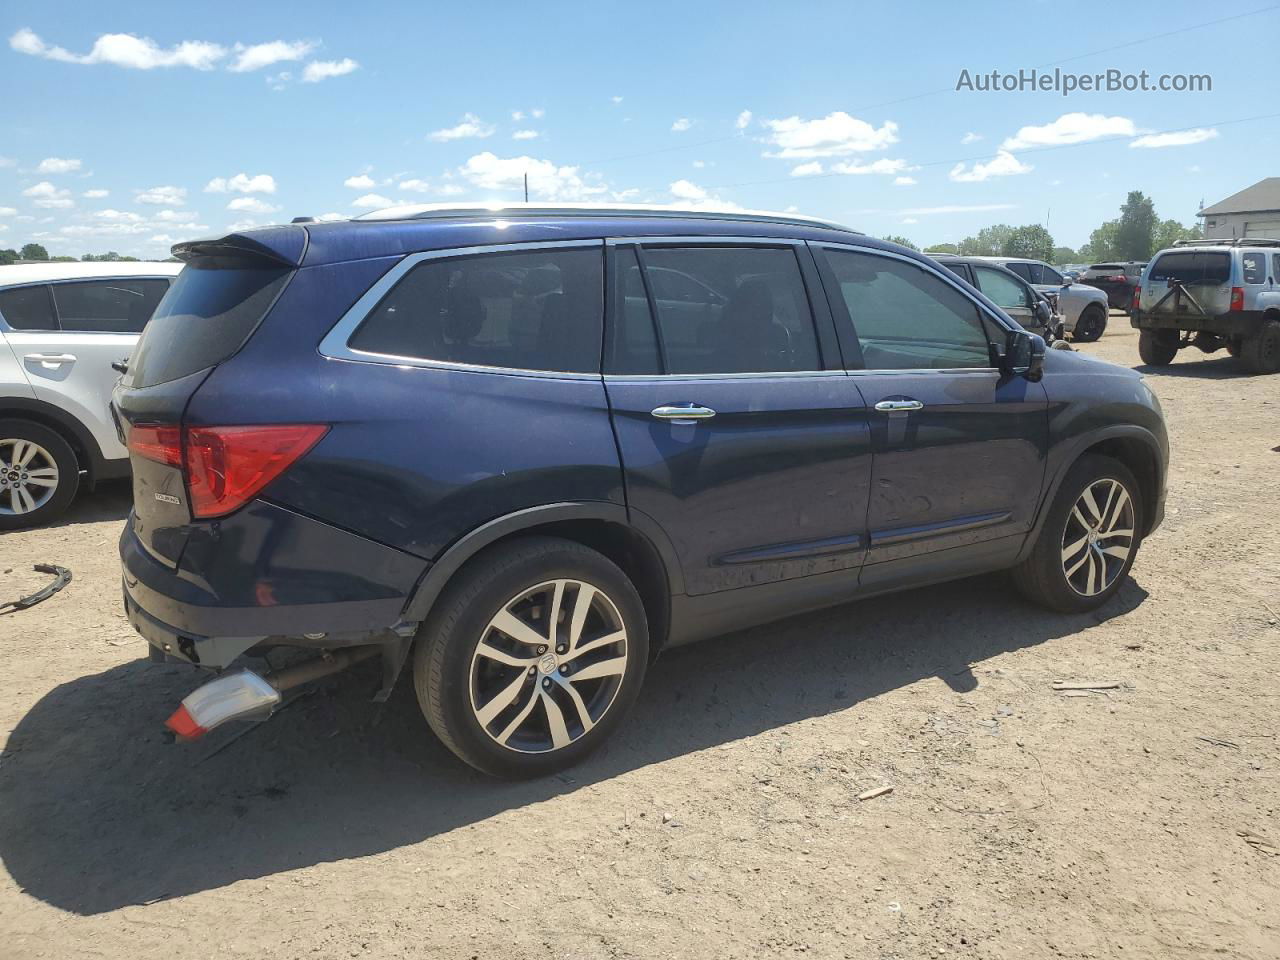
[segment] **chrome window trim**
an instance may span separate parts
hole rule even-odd
[[[0,284],[0,292],[42,286],[51,287],[57,285],[117,280],[121,281],[136,280],[165,280],[171,286],[177,275],[130,274],[120,276],[100,277],[64,278],[53,280],[46,280],[7,284]],[[0,313],[0,333],[44,333],[51,334],[68,333],[91,334],[107,334],[139,337],[142,332],[131,332],[71,329],[62,328],[29,330],[12,328]],[[57,315],[56,299],[53,304],[56,319],[61,320]]]
[[[322,339],[318,347],[320,355],[330,359],[408,367],[488,374],[511,375],[544,378],[601,381],[601,372],[548,371],[474,364],[358,350],[349,346],[349,341],[359,327],[386,295],[410,270],[427,261],[551,249],[597,248],[604,252],[603,239],[579,239],[492,244],[425,251],[408,255],[390,269],[377,281],[343,314]],[[604,311],[602,299],[601,322],[603,328]]]
[[[806,379],[818,377],[846,377],[850,371],[834,369],[830,370],[718,373],[678,374],[604,374],[605,382],[624,382],[706,380],[792,379]]]
[[[791,248],[804,247],[808,241],[802,239],[786,237],[768,237],[721,235],[672,235],[622,236],[605,238],[604,242],[608,247],[637,245],[646,247],[665,246],[696,246],[713,247],[736,246]]]

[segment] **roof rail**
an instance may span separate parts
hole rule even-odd
[[[822,228],[857,234],[861,232],[835,222],[788,213],[776,213],[767,211],[686,209],[662,205],[593,204],[500,203],[472,203],[401,205],[373,211],[353,219],[360,221],[418,220],[429,219],[489,218],[503,215],[526,216],[585,216],[635,218],[678,218],[777,223]]]
[[[1179,240],[1172,244],[1176,247],[1195,246],[1260,246],[1265,247],[1280,246],[1280,239],[1260,238],[1249,237],[1245,238]]]

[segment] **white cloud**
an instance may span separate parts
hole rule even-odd
[[[0,168],[6,168],[16,166],[16,160],[6,156],[0,156]]]
[[[616,105],[622,103],[624,98],[619,95],[615,95],[610,98],[612,103]]]
[[[361,196],[352,201],[352,206],[363,208],[371,208],[375,209],[393,206],[395,202],[389,198],[374,193],[370,193]]]
[[[495,126],[486,123],[474,114],[466,113],[458,124],[453,127],[441,129],[428,134],[428,139],[438,142],[446,142],[468,138],[487,138],[495,132]]]
[[[429,182],[418,178],[412,178],[401,181],[398,185],[398,190],[409,192],[429,192],[431,188]]]
[[[908,168],[905,160],[897,159],[881,158],[869,163],[862,163],[845,161],[833,164],[830,169],[835,173],[849,175],[866,175],[870,174],[889,175],[897,174]]]
[[[443,184],[437,191],[439,195],[447,197],[458,196],[465,194],[467,190],[459,185],[455,184]]]
[[[751,122],[753,115],[750,110],[743,110],[738,115],[735,121],[735,127],[739,130],[745,130]]]
[[[239,173],[229,178],[218,177],[209,181],[203,192],[218,193],[236,192],[243,193],[262,193],[273,194],[276,189],[276,184],[272,175],[260,174],[251,176],[244,173]]]
[[[894,178],[893,184],[899,186],[905,186],[914,185],[917,183],[916,179],[910,176],[904,176],[898,176]]]
[[[71,207],[75,204],[70,195],[70,190],[56,187],[48,181],[42,181],[22,191],[22,196],[30,198],[35,206],[51,209],[61,209]]]
[[[764,125],[772,131],[768,141],[778,148],[778,152],[766,156],[788,159],[804,159],[837,156],[886,148],[898,140],[896,123],[887,120],[879,129],[840,110],[820,119],[804,120],[797,116],[776,120],[765,120]]]
[[[55,157],[50,157],[42,160],[35,170],[37,174],[58,174],[74,172],[81,169],[82,163],[81,159],[67,159]]]
[[[254,228],[260,225],[256,219],[245,218],[232,223],[226,228],[228,232],[237,232]]]
[[[724,200],[718,196],[711,193],[706,189],[686,179],[680,179],[670,184],[668,188],[674,200],[674,205],[696,209],[732,211],[742,209],[736,203]]]
[[[521,190],[527,172],[530,197],[542,200],[586,200],[607,192],[608,187],[593,177],[581,175],[577,166],[558,166],[551,161],[524,156],[500,158],[489,151],[470,157],[457,173],[474,186],[487,190],[510,191]]]
[[[2,206],[4,207],[0,207],[0,217],[9,217],[17,214],[17,209],[12,207]]]
[[[1215,128],[1197,128],[1175,132],[1143,135],[1130,142],[1129,147],[1134,148],[1159,148],[1197,144],[1209,140],[1217,138],[1219,134]]]
[[[513,132],[512,139],[517,140],[530,140],[538,138],[540,135],[539,131],[530,129],[521,129]]]
[[[267,75],[264,78],[267,83],[273,90],[278,91],[284,90],[288,84],[292,79],[292,75],[291,71],[280,71],[279,73]]]
[[[1006,139],[1001,146],[1001,150],[1015,150],[1030,147],[1056,146],[1085,142],[1109,136],[1134,136],[1139,132],[1131,119],[1125,117],[1075,112],[1066,114],[1043,126],[1025,126],[1020,128],[1015,135]]]
[[[521,110],[514,110],[511,114],[511,118],[513,122],[519,122],[525,119],[525,113]]]
[[[237,55],[235,60],[227,68],[233,72],[251,72],[281,62],[300,60],[313,51],[318,45],[315,41],[281,41],[277,40],[248,46],[237,43],[234,48]]]
[[[66,236],[86,237],[91,236],[132,236],[147,232],[150,228],[144,224],[138,223],[98,223],[94,224],[74,224],[61,227],[58,232]]]
[[[350,74],[359,68],[358,62],[350,58],[345,58],[337,61],[314,61],[307,64],[303,70],[302,81],[308,83],[317,83],[325,79]]]
[[[994,158],[986,163],[974,163],[971,169],[966,169],[965,163],[959,163],[949,172],[949,178],[955,182],[982,182],[992,177],[1025,174],[1030,172],[1033,167],[1020,161],[1011,153],[1001,149]]]
[[[185,188],[170,185],[155,187],[135,192],[137,202],[163,206],[179,206],[184,203],[187,192]]]
[[[989,212],[1016,209],[1016,204],[983,204],[981,205],[945,205],[930,207],[909,208],[898,211],[901,216],[924,216],[979,212]]]
[[[709,196],[707,190],[686,179],[682,179],[671,183],[669,189],[673,197],[679,200],[685,200],[697,202],[706,200]]]
[[[84,198],[93,199],[99,199],[109,196],[110,191],[105,189],[95,189],[86,190],[82,195]]]
[[[694,121],[686,117],[680,117],[675,120],[671,127],[671,132],[681,132],[688,131],[694,125]]]
[[[984,139],[983,135],[970,131],[971,132],[966,132],[960,141],[961,144],[966,145],[980,141]]]
[[[149,38],[126,34],[103,34],[97,38],[88,54],[78,55],[58,46],[47,44],[30,29],[21,28],[10,37],[10,47],[17,52],[62,62],[88,65],[106,63],[126,68],[146,70],[157,68],[186,67],[202,70],[211,70],[227,54],[226,49],[218,44],[200,41],[185,41],[169,48],[162,48]]]
[[[708,166],[708,162],[701,160],[692,160],[692,166],[696,169],[702,169]]]
[[[189,222],[193,214],[187,211],[178,211],[170,209],[165,209],[154,214],[152,219],[159,222],[170,223]]]
[[[819,175],[824,172],[823,164],[819,161],[812,161],[795,166],[789,174],[793,177],[802,177]]]
[[[278,211],[280,207],[268,203],[258,198],[249,196],[243,196],[232,199],[227,206],[228,210],[246,213],[259,214],[265,214]]]
[[[530,116],[535,119],[539,119],[543,118],[545,114],[545,110],[542,108],[535,108],[530,111]]]
[[[136,223],[141,222],[144,218],[139,214],[129,211],[121,211],[113,209],[105,209],[91,213],[93,218],[100,221],[111,222],[123,222]]]
[[[911,217],[906,217],[900,222],[905,225],[914,224],[919,222],[917,218]]]
[[[315,220],[322,222],[328,222],[345,220],[350,218],[345,214],[334,212],[328,212],[317,216]]]
[[[347,178],[344,182],[344,186],[354,189],[369,189],[376,186],[376,182],[366,174],[359,174]]]

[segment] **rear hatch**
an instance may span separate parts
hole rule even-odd
[[[1207,250],[1174,250],[1159,255],[1149,267],[1142,282],[1141,307],[1143,312],[1160,316],[1178,317],[1217,316],[1229,312],[1231,296],[1231,256],[1228,252]]]
[[[181,425],[189,400],[213,368],[235,354],[253,333],[287,284],[302,253],[303,243],[262,243],[246,235],[180,245],[173,250],[186,265],[150,320],[113,394],[112,409],[123,442],[130,448],[134,504],[130,522],[143,547],[159,561],[176,568],[189,533],[192,517],[183,469]]]

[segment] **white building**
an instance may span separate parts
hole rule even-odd
[[[1198,216],[1204,218],[1204,238],[1209,239],[1231,239],[1239,237],[1255,237],[1280,238],[1280,177],[1269,177],[1199,212]]]

